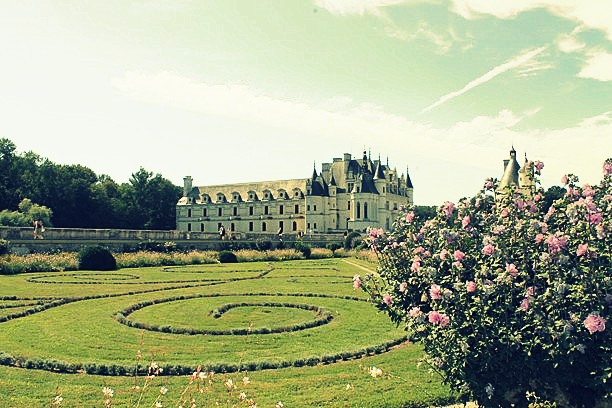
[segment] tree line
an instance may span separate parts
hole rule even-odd
[[[30,151],[22,153],[17,152],[15,143],[6,138],[0,138],[0,224],[30,225],[36,213],[38,217],[50,218],[47,223],[57,227],[98,228],[153,229],[175,229],[175,206],[182,193],[182,189],[160,175],[141,168],[130,176],[129,182],[119,184],[107,175],[98,175],[87,167],[77,164],[61,165]]]

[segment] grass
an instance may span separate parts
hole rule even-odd
[[[134,366],[139,349],[146,360],[153,359],[163,366],[178,365],[191,367],[230,364],[250,364],[253,368],[270,363],[296,362],[371,349],[406,336],[403,330],[394,326],[358,293],[352,290],[351,277],[363,271],[355,266],[373,268],[367,260],[333,258],[313,260],[132,268],[111,272],[82,271],[30,273],[0,277],[0,317],[35,307],[51,299],[76,298],[72,302],[0,324],[0,352],[29,359],[46,359],[75,364],[95,363]],[[280,400],[287,407],[345,406],[350,407],[424,407],[453,401],[453,397],[438,377],[432,377],[426,368],[416,366],[422,351],[418,345],[404,343],[388,352],[329,364],[250,371],[247,395],[254,397],[260,407],[273,406]],[[104,406],[102,387],[109,386],[115,390],[113,406],[130,406],[130,389],[134,382],[132,377],[65,374],[0,365],[0,406],[20,407],[47,406],[58,391],[64,399],[62,406],[75,407]],[[314,320],[317,312],[298,308],[292,305],[306,305],[329,310],[334,318],[321,326],[282,333],[235,335],[189,335],[137,329],[119,323],[114,317],[118,311],[143,302],[161,302],[141,308],[129,315],[129,319],[150,326],[167,326],[202,329],[263,328],[298,325]],[[169,389],[164,406],[173,406],[188,380],[183,376],[164,376],[155,379],[155,387],[164,385]],[[367,373],[370,366],[380,367],[386,375],[375,379]],[[242,303],[215,318],[211,312],[226,305]],[[228,395],[222,388],[207,396],[210,401],[223,399]],[[148,406],[159,394],[153,390]]]

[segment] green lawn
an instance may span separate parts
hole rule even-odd
[[[0,323],[0,352],[17,357],[23,366],[27,360],[52,360],[82,368],[86,365],[115,365],[129,369],[134,367],[140,349],[144,364],[154,359],[161,367],[182,367],[195,370],[197,366],[212,367],[248,367],[251,371],[227,374],[237,382],[246,374],[252,382],[234,392],[233,399],[242,391],[256,400],[258,407],[274,407],[279,400],[287,407],[331,406],[374,407],[429,406],[453,400],[451,393],[426,368],[417,366],[421,352],[419,346],[402,342],[406,332],[396,327],[358,292],[353,292],[351,278],[356,273],[365,273],[354,264],[372,268],[366,263],[355,260],[321,260],[123,269],[115,272],[78,271],[0,276],[0,318],[24,312],[63,299],[71,299],[67,303]],[[107,386],[114,388],[113,406],[135,406],[134,378],[127,376],[102,376],[82,373],[60,374],[45,370],[20,368],[13,366],[0,366],[0,407],[47,407],[58,391],[64,399],[61,406],[104,406],[102,387]],[[162,384],[170,390],[163,397],[164,406],[178,406],[179,395],[189,381],[189,376],[165,376],[154,379],[140,406],[151,406]],[[213,406],[216,400],[223,401],[227,395],[222,382],[198,396],[198,406]],[[147,329],[132,327],[117,321],[117,313],[131,308],[126,319]],[[371,366],[380,367],[385,374],[376,380],[367,373]],[[220,331],[224,334],[184,334],[189,330]],[[307,326],[326,314],[331,314],[330,319],[314,327]],[[264,334],[257,331],[279,329],[288,331]],[[243,330],[238,334],[225,333],[235,329]],[[170,327],[184,332],[165,332]],[[388,345],[402,343],[387,351]],[[213,313],[230,305],[223,313]],[[262,369],[270,366],[287,368]]]

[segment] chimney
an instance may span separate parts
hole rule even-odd
[[[183,196],[187,196],[187,195],[192,189],[192,182],[193,180],[191,176],[187,176],[183,178],[184,181]]]

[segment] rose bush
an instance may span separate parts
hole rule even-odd
[[[420,341],[425,349],[425,360],[455,390],[485,406],[527,406],[526,393],[563,406],[591,407],[610,403],[612,374],[610,311],[612,300],[611,274],[612,208],[612,160],[608,159],[604,165],[604,178],[598,186],[578,185],[578,178],[572,175],[563,177],[568,192],[544,213],[543,192],[536,179],[532,191],[510,188],[496,194],[497,181],[489,179],[482,190],[473,198],[461,200],[457,205],[447,202],[439,209],[436,218],[420,223],[411,209],[406,209],[390,233],[375,228],[369,231],[368,243],[379,258],[378,274],[354,277],[354,287],[363,287],[380,309],[388,313],[394,322],[405,325],[412,339]],[[540,161],[530,165],[536,176],[544,166]]]

